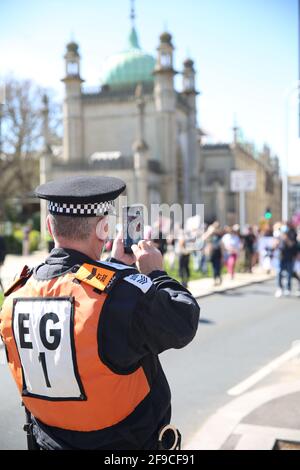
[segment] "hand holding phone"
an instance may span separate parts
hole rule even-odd
[[[111,254],[111,257],[118,261],[122,262],[128,265],[131,265],[135,264],[136,259],[134,255],[132,254],[126,254],[124,251],[123,239],[122,234],[123,233],[119,232],[113,243]]]
[[[133,253],[131,248],[133,244],[137,244],[141,240],[143,240],[144,236],[144,227],[143,206],[137,205],[123,207],[123,215],[122,219],[123,225],[123,234],[124,252],[128,254],[132,254]]]
[[[148,241],[142,240],[137,244],[132,245],[132,249],[136,259],[136,266],[140,272],[147,275],[153,271],[158,271],[156,270],[163,271],[163,258],[161,252],[157,249],[152,241]]]

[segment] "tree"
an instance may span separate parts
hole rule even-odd
[[[44,89],[30,80],[20,80],[10,77],[5,80],[5,101],[2,106],[1,114],[0,153],[0,219],[4,217],[6,206],[11,200],[21,199],[23,207],[26,198],[39,181],[39,158],[44,147],[43,136],[43,118],[42,114],[43,100],[45,93]],[[49,102],[50,134],[52,140],[57,142],[59,138],[60,114],[58,107],[51,98]]]

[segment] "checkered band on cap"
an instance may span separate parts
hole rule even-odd
[[[50,213],[55,214],[75,216],[101,216],[110,213],[114,212],[114,201],[108,201],[97,203],[85,203],[79,204],[69,203],[65,203],[49,201],[48,204],[48,209]]]

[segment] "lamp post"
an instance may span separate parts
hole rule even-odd
[[[282,220],[287,221],[289,216],[288,199],[288,174],[289,152],[289,119],[290,103],[290,99],[296,96],[299,100],[300,81],[299,81],[285,92],[285,101],[286,107],[285,111],[286,117],[285,142],[285,157],[284,166],[282,174]]]
[[[42,107],[41,111],[43,122],[43,148],[42,152],[40,156],[40,184],[44,184],[50,176],[51,167],[50,166],[51,153],[51,149],[49,141],[49,100],[46,94],[42,98]],[[46,226],[47,206],[46,200],[42,199],[40,201],[40,222],[41,244],[44,248],[46,246],[47,232]]]
[[[1,158],[3,150],[2,130],[2,123],[4,116],[4,104],[1,100],[1,94],[0,96],[0,158]]]

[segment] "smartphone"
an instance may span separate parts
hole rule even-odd
[[[143,206],[137,205],[130,206],[124,206],[122,209],[123,240],[124,246],[124,252],[128,254],[133,254],[131,247],[132,245],[137,243],[144,238],[144,221]]]

